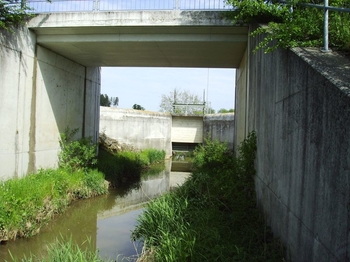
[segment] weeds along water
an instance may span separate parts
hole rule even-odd
[[[127,151],[115,153],[100,148],[98,160],[97,165],[98,170],[99,170],[105,174],[106,179],[110,182],[112,187],[122,187],[126,184],[131,184],[140,180],[141,171],[147,170],[150,166],[160,162],[163,162],[165,158],[165,150],[147,149],[139,152],[131,151]]]
[[[13,240],[19,237],[30,237],[38,233],[41,227],[51,219],[55,214],[63,212],[68,205],[74,200],[78,199],[91,197],[108,193],[108,183],[104,180],[104,175],[96,170],[90,170],[89,172],[79,171],[70,172],[64,169],[48,169],[46,170],[40,170],[37,174],[32,174],[20,179],[12,179],[0,184],[0,242],[4,241]]]
[[[0,242],[5,242],[19,238],[24,238],[33,236],[39,233],[41,227],[45,224],[56,214],[63,212],[72,201],[102,195],[108,193],[110,183],[104,179],[107,178],[119,185],[131,179],[139,179],[141,171],[146,169],[151,164],[165,160],[165,151],[150,149],[139,152],[123,152],[119,154],[110,154],[103,152],[97,160],[95,155],[96,147],[89,139],[82,139],[75,141],[70,140],[78,130],[67,130],[67,134],[61,134],[59,161],[59,169],[41,169],[37,173],[28,175],[19,179],[11,179],[0,183]],[[58,239],[56,244],[49,247],[48,258],[37,258],[33,256],[26,258],[20,261],[103,261],[98,256],[98,252],[91,252],[81,249],[69,240]],[[93,169],[99,161],[98,169]],[[13,256],[12,261],[18,261]]]
[[[279,241],[273,238],[271,232],[265,225],[265,221],[257,209],[254,187],[254,162],[256,147],[256,136],[253,131],[240,146],[235,157],[233,152],[230,152],[224,144],[214,141],[206,141],[205,145],[200,147],[195,150],[194,162],[195,170],[183,186],[152,201],[148,204],[145,211],[138,219],[138,225],[131,235],[135,239],[144,239],[146,261],[283,261],[284,251]]]
[[[11,255],[12,262],[54,262],[109,262],[106,260],[102,260],[99,256],[97,251],[90,251],[93,249],[90,247],[91,243],[89,238],[87,238],[84,244],[87,248],[80,247],[73,242],[72,238],[68,239],[65,239],[61,236],[56,239],[55,243],[49,245],[46,258],[37,257],[33,255],[24,258],[20,260]]]

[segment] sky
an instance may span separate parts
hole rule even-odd
[[[148,0],[149,1],[141,0],[100,0],[98,1],[84,0],[48,1],[43,0],[39,1],[27,1],[29,6],[37,12],[46,12],[69,11],[94,11],[99,10],[103,11],[122,10],[174,10],[176,7],[182,10],[217,10],[230,9],[231,5],[226,5],[226,1],[222,0],[176,0],[178,1],[170,0],[158,0],[154,1]]]
[[[155,68],[145,67],[141,68],[137,67],[102,67],[101,72],[101,94],[106,94],[110,97],[119,97],[119,104],[118,108],[131,108],[135,104],[139,104],[147,110],[158,112],[161,101],[162,94],[167,95],[176,88],[182,91],[188,91],[193,94],[197,95],[202,99],[203,93],[205,89],[205,95],[210,103],[211,107],[217,112],[220,108],[230,109],[234,107],[235,69],[191,68]]]

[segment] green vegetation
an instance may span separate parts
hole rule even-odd
[[[164,150],[149,149],[145,149],[140,152],[140,156],[144,158],[144,162],[141,164],[144,166],[148,166],[155,163],[160,163],[158,162],[164,161],[165,157],[166,154]]]
[[[73,138],[77,133],[79,129],[77,128],[72,130],[67,127],[64,133],[61,133],[60,145],[61,149],[59,156],[59,167],[72,171],[79,170],[88,170],[92,168],[96,165],[97,161],[96,156],[96,147],[92,142],[91,138],[82,138],[78,140],[73,140]]]
[[[78,199],[91,197],[108,193],[108,182],[104,180],[104,175],[96,170],[90,169],[96,161],[95,153],[96,148],[89,139],[84,138],[76,141],[70,141],[79,129],[71,130],[67,128],[66,133],[62,134],[60,142],[61,148],[59,155],[59,164],[60,168],[56,170],[51,169],[41,170],[35,174],[30,174],[20,179],[11,179],[4,182],[0,183],[0,242],[18,238],[19,237],[29,237],[38,233],[41,227],[51,219],[54,215],[63,211],[73,200]]]
[[[108,97],[108,95],[106,94],[100,94],[100,106],[111,107],[120,105],[119,104],[119,98],[117,97]]]
[[[12,27],[17,26],[24,23],[27,19],[28,19],[33,16],[31,15],[26,12],[30,9],[29,8],[24,0],[19,3],[18,1],[8,1],[0,0],[0,28],[12,31]]]
[[[145,211],[138,219],[138,224],[132,234],[133,239],[144,239],[146,257],[144,261],[279,261],[283,260],[283,250],[277,240],[273,239],[271,232],[265,225],[264,220],[256,208],[256,202],[253,176],[255,172],[254,167],[254,161],[256,149],[256,135],[252,132],[239,148],[237,158],[224,144],[207,140],[205,145],[201,146],[195,151],[194,164],[196,169],[184,185],[173,191],[164,195],[148,204]]]
[[[268,33],[262,42],[258,45],[257,49],[262,49],[266,52],[271,52],[278,48],[307,47],[319,47],[323,46],[323,9],[319,9],[312,7],[307,7],[300,4],[302,3],[323,4],[323,1],[307,0],[286,1],[282,3],[278,1],[248,0],[226,0],[228,4],[235,6],[236,10],[227,14],[233,21],[239,24],[256,22],[259,23],[267,23],[269,27],[260,27],[252,33],[254,36],[266,33]],[[338,50],[350,50],[350,13],[333,11],[329,11],[329,46]],[[350,8],[350,2],[347,0],[329,0],[329,5],[337,7]]]
[[[222,108],[217,112],[220,113],[234,113],[235,111],[235,109],[231,109],[233,108],[229,109]]]
[[[81,170],[72,172],[64,169],[59,169],[55,170],[50,169],[46,170],[41,170],[36,174],[32,174],[20,179],[13,179],[0,183],[0,241],[7,240],[16,239],[16,237],[29,237],[37,234],[42,226],[52,218],[55,214],[60,213],[74,200],[84,198],[105,194],[108,192],[108,184],[104,179],[103,174],[95,170],[90,170],[88,173]]]
[[[51,244],[48,249],[48,253],[46,258],[39,258],[33,255],[28,258],[26,258],[19,260],[12,257],[12,261],[15,262],[53,262],[51,261],[60,262],[107,262],[99,258],[98,254],[95,250],[91,251],[94,247],[91,247],[91,242],[88,238],[83,245],[87,245],[85,249],[80,248],[78,245],[74,244],[71,238],[67,240],[62,238],[61,240],[57,239],[55,243]]]
[[[133,109],[138,110],[145,110],[145,108],[138,104],[134,104],[132,107]]]
[[[121,186],[125,184],[129,184],[140,180],[141,171],[147,169],[151,165],[160,162],[164,161],[165,155],[165,150],[147,149],[139,152],[133,151],[127,151],[115,153],[112,153],[101,148],[100,147],[97,166],[99,170],[105,174],[107,180],[111,182],[112,186],[115,187]]]

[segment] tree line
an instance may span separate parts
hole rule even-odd
[[[182,90],[176,88],[168,94],[162,94],[161,101],[159,107],[159,112],[165,112],[178,115],[193,115],[214,114],[215,110],[207,106],[203,99],[200,99],[199,95],[194,94],[187,90],[182,91]],[[119,104],[119,97],[110,97],[106,94],[100,94],[100,106],[111,107],[117,107]],[[216,113],[234,113],[234,109],[228,109],[222,108]],[[135,104],[131,107],[136,110],[145,110],[145,108],[139,104]]]

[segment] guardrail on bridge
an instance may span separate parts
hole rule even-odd
[[[51,0],[50,2],[46,0],[28,0],[27,3],[29,7],[33,9],[33,13],[64,12],[79,12],[114,11],[150,10],[217,10],[215,11],[224,10],[228,10],[232,9],[232,6],[226,4],[226,1],[222,0]]]

